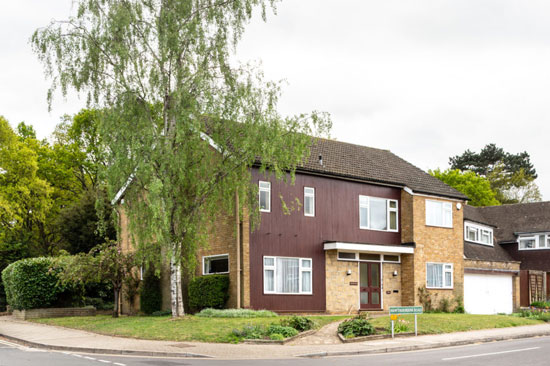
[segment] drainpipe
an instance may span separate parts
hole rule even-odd
[[[240,230],[239,199],[238,192],[236,192],[235,197],[235,212],[236,234],[236,243],[237,277],[237,303],[236,307],[241,309],[241,260],[240,255],[241,257],[240,250]]]

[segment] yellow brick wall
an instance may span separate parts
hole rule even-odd
[[[402,213],[403,217],[408,214],[406,210],[412,210],[412,223],[404,224],[403,237],[403,242],[407,242],[411,237],[416,244],[414,255],[402,255],[402,269],[403,273],[402,282],[403,291],[402,296],[403,305],[421,305],[418,296],[418,288],[426,286],[426,262],[453,263],[453,289],[429,289],[428,292],[431,297],[433,305],[437,306],[441,299],[446,298],[452,301],[458,297],[463,297],[463,275],[464,271],[463,246],[463,209],[457,210],[457,201],[418,195],[412,196],[403,191],[402,196],[402,201],[407,203]],[[448,228],[426,226],[426,200],[452,202],[453,228]],[[460,202],[463,207],[465,202]]]
[[[388,312],[390,306],[402,306],[401,283],[401,274],[402,269],[400,264],[388,263],[382,263],[382,275],[383,287],[382,291],[383,305],[383,309]],[[397,276],[393,276],[393,271],[397,271]],[[399,291],[396,293],[393,291],[395,290]]]
[[[359,308],[359,269],[358,262],[348,261],[338,261],[336,250],[325,251],[326,267],[326,309],[328,313],[356,313]],[[351,270],[351,275],[347,275],[347,270]],[[350,282],[354,282],[358,285],[350,285]]]

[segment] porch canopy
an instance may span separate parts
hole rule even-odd
[[[414,254],[414,247],[401,245],[385,245],[363,244],[356,243],[336,242],[324,242],[324,250],[340,250],[357,252],[374,253],[389,253],[410,254]]]

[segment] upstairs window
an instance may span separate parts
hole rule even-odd
[[[380,198],[365,196],[359,196],[359,208],[360,228],[365,229],[385,231],[391,231],[395,232],[398,231],[398,201],[389,199]]]
[[[314,217],[315,215],[315,189],[310,187],[304,187],[304,214],[305,216]]]
[[[471,223],[466,222],[464,231],[465,235],[465,240],[476,243],[481,244],[493,246],[493,229],[485,226],[478,225]]]
[[[263,212],[270,212],[271,196],[271,183],[269,182],[263,181],[259,181],[259,203],[260,211]]]
[[[543,233],[541,234],[534,234],[520,235],[518,239],[519,245],[519,250],[545,249],[550,249],[550,233]]]
[[[453,263],[427,263],[426,281],[426,288],[436,288],[449,289],[453,288]]]
[[[448,202],[434,201],[430,200],[426,200],[426,225],[433,226],[443,227],[448,228],[452,228],[452,203]]]

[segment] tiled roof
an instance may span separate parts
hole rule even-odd
[[[535,203],[530,203],[481,207],[474,207],[466,205],[464,209],[464,219],[488,225],[494,226],[494,233],[495,243],[493,247],[468,242],[464,241],[464,254],[468,259],[472,259],[492,261],[508,261],[513,260],[510,256],[507,251],[502,248],[499,242],[506,242],[517,241],[515,232],[527,232],[550,231],[550,202],[539,202]]]
[[[489,222],[493,223],[497,228],[495,232],[495,236],[500,242],[512,241],[516,240],[515,232],[527,232],[550,231],[550,201],[546,202],[541,202],[496,206],[480,207],[478,209],[482,216]]]
[[[460,199],[468,199],[465,195],[415,166],[399,157],[388,150],[379,149],[327,139],[320,138],[315,141],[312,147],[310,157],[298,169],[304,171],[356,179],[375,183],[390,184],[410,188],[415,192]],[[319,161],[322,156],[322,165]]]

